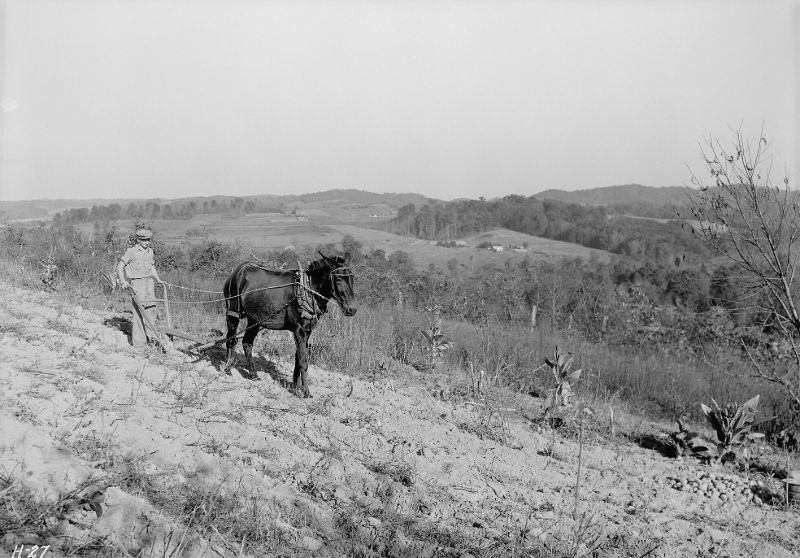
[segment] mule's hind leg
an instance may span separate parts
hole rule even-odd
[[[235,354],[234,350],[237,342],[236,335],[240,319],[238,314],[230,313],[226,315],[227,334],[226,335],[226,360],[222,367],[222,372],[229,375],[231,374],[230,369],[235,361]]]
[[[306,398],[312,397],[309,390],[306,377],[308,365],[308,340],[309,334],[301,327],[294,331],[294,336],[296,345],[295,366],[293,379],[295,392],[302,395]]]
[[[255,338],[261,329],[257,324],[252,327],[248,324],[248,328],[245,332],[242,341],[242,346],[247,360],[249,372],[251,376],[257,376],[253,362],[252,351]]]

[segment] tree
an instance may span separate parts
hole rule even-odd
[[[351,265],[361,264],[364,261],[363,246],[361,242],[351,235],[348,234],[343,237],[341,242],[342,246],[342,250]]]
[[[700,189],[693,194],[692,205],[699,231],[710,247],[730,260],[742,278],[740,285],[753,306],[771,316],[774,330],[785,350],[776,363],[775,355],[740,341],[756,371],[756,376],[781,387],[794,403],[800,405],[800,318],[798,292],[794,284],[800,260],[800,209],[798,191],[791,187],[788,172],[777,185],[771,180],[772,161],[767,140],[762,132],[754,143],[739,131],[734,132],[730,146],[723,145],[718,138],[709,138],[701,149],[707,178],[692,174],[692,183]]]

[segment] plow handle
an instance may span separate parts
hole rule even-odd
[[[169,305],[167,290],[167,287],[165,283],[159,283],[162,289],[164,306],[165,314],[165,318],[168,329],[173,329],[172,321],[171,316]]]
[[[144,321],[151,329],[157,337],[159,342],[165,347],[168,346],[167,340],[163,333],[158,330],[146,312],[144,306],[132,286],[128,285],[127,289],[131,295],[134,305],[137,306]]]

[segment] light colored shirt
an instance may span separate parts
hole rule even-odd
[[[125,275],[130,279],[137,279],[151,276],[151,270],[154,263],[154,253],[151,247],[145,248],[138,244],[128,248],[121,258],[120,258],[124,265]]]

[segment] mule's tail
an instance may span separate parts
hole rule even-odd
[[[223,288],[223,294],[225,298],[226,310],[226,315],[240,317],[242,312],[241,303],[241,292],[242,270],[247,266],[246,262],[237,266],[225,281]]]

